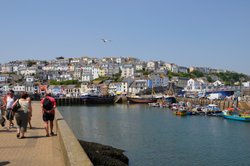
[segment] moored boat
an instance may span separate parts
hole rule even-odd
[[[250,116],[242,116],[238,115],[234,114],[236,115],[224,115],[225,120],[226,119],[235,120],[241,121],[250,122]]]
[[[83,95],[80,97],[83,103],[86,104],[114,104],[115,98],[115,96],[113,95],[96,95],[90,94],[86,94],[84,95]]]
[[[164,102],[166,105],[167,106],[170,108],[172,105],[172,104],[177,103],[177,101],[175,97],[173,96],[165,96],[163,100],[164,100]]]
[[[207,115],[210,116],[223,116],[223,114],[219,107],[217,106],[219,105],[213,104],[209,104],[208,106],[201,110]]]
[[[127,96],[127,101],[130,103],[139,103],[144,104],[142,103],[146,104],[151,103],[156,103],[159,98],[160,97],[148,96]]]
[[[250,122],[250,115],[240,114],[239,115],[239,110],[237,108],[233,109],[229,108],[229,109],[223,111],[223,117],[226,119],[241,121]]]
[[[185,106],[179,106],[177,110],[173,112],[175,113],[174,114],[178,115],[183,116],[187,115],[187,110]]]
[[[176,115],[183,116],[187,115],[187,111],[185,110],[176,110],[178,111],[174,111],[175,116]]]

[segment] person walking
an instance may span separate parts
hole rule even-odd
[[[14,112],[16,120],[17,126],[17,138],[21,138],[19,139],[25,138],[25,135],[24,135],[27,129],[28,121],[28,116],[30,111],[31,113],[32,109],[31,104],[29,100],[28,99],[27,100],[28,96],[27,92],[22,92],[21,94],[21,98],[16,100],[13,104],[12,107],[13,108],[19,101],[20,107],[16,112]]]
[[[32,129],[31,121],[32,113],[32,106],[31,109],[28,113],[28,120],[29,128]],[[28,96],[27,101],[29,101],[30,105],[32,105],[31,102],[31,98],[29,97]]]
[[[5,125],[5,121],[6,121],[4,117],[4,103],[2,98],[0,98],[0,123],[3,128]]]
[[[9,129],[14,126],[13,119],[14,117],[12,111],[12,106],[15,100],[14,99],[14,91],[12,90],[10,90],[4,98],[4,105],[6,112],[6,119],[9,121],[8,126],[7,128]]]
[[[49,92],[47,95],[46,93],[45,99],[44,97],[41,101],[41,109],[43,114],[43,118],[45,130],[46,132],[46,136],[49,137],[49,124],[50,126],[50,135],[52,136],[54,135],[53,128],[53,123],[55,116],[56,101],[55,100],[51,95]]]

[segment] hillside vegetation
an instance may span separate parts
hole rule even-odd
[[[249,76],[246,75],[241,73],[231,72],[227,72],[221,73],[223,72],[217,73],[213,73],[209,74],[203,73],[199,71],[192,71],[194,72],[186,73],[177,73],[169,72],[168,75],[171,79],[174,76],[189,78],[206,78],[208,82],[213,82],[219,80],[223,82],[224,82],[225,85],[233,85],[238,82],[240,83],[240,82],[244,81],[248,81],[250,80]]]

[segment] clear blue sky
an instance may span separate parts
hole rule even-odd
[[[250,75],[250,0],[67,0],[0,0],[0,63],[16,60],[31,59],[47,60],[54,59],[58,56],[71,57],[76,57],[87,56],[100,58],[108,56],[131,56],[136,57],[142,60],[162,60],[184,66],[204,66],[213,68],[226,69],[244,73]],[[101,38],[111,39],[112,42],[102,43]]]

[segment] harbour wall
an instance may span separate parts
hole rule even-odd
[[[57,103],[58,106],[63,106],[78,105],[82,105],[86,104],[80,99],[82,98],[76,97],[73,97],[69,98],[57,98],[55,99]]]
[[[66,166],[83,166],[81,165],[88,166],[93,166],[93,165],[89,158],[77,139],[68,125],[62,116],[59,111],[57,111],[56,118],[56,125],[57,133],[59,137],[60,144],[62,149],[62,151],[64,158],[64,162]]]
[[[205,106],[209,104],[214,104],[218,105],[221,110],[223,110],[229,108],[229,107],[233,107],[234,102],[233,101],[219,100],[214,100],[204,99],[188,98],[177,98],[177,101],[189,102],[193,104],[194,105],[198,105]]]
[[[177,101],[180,101],[189,102],[195,105],[198,105],[205,106],[209,104],[214,104],[218,105],[221,110],[223,110],[234,106],[234,105],[239,108],[243,111],[249,111],[250,109],[250,103],[246,101],[242,101],[226,100],[213,100],[205,99],[189,98],[177,98]]]
[[[234,107],[232,106],[235,105],[241,109],[244,110],[250,110],[250,102],[248,101],[239,101],[239,102],[232,100],[211,100],[207,99],[189,98],[183,98],[179,97],[178,96],[177,101],[180,101],[189,102],[195,105],[200,105],[205,106],[209,104],[215,104],[219,106],[222,110],[226,109],[230,107]],[[56,101],[58,106],[62,106],[79,105],[84,105],[85,103],[79,97],[77,98],[57,98]],[[120,101],[120,103],[127,103],[126,97],[122,97]]]

